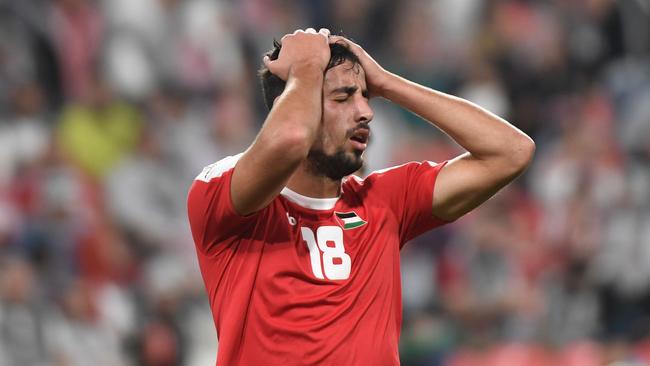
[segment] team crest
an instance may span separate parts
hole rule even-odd
[[[334,212],[340,224],[345,230],[352,229],[365,225],[367,222],[360,218],[356,213],[352,211],[353,212]]]

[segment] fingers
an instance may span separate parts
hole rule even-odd
[[[339,40],[345,41],[346,39],[344,37],[336,35],[331,35],[329,38],[329,43],[335,43],[337,41],[341,41]]]
[[[340,42],[342,42],[349,45],[356,45],[355,43],[346,38],[342,36],[335,35],[331,35],[330,37],[329,35],[329,42],[330,44]]]
[[[327,36],[329,36],[331,32],[330,31],[329,29],[325,28],[320,28],[318,32],[317,33],[315,29],[316,28],[311,28],[311,27],[304,30],[300,29],[295,30],[292,34],[286,34],[281,38],[285,38],[289,36],[294,35],[301,33],[320,34]]]
[[[325,28],[321,28],[318,32],[313,28],[307,28],[305,29],[297,29],[292,33],[284,35],[281,40],[282,48],[277,60],[271,60],[267,57],[263,57],[263,65],[270,71],[284,80],[288,77],[288,71],[293,63],[307,60],[312,61],[317,60],[320,67],[323,62],[325,67],[330,57],[330,51],[328,45],[329,30]]]
[[[263,63],[268,70],[273,74],[275,74],[277,73],[275,61],[272,60],[268,57],[270,56],[264,56],[263,59]]]
[[[340,43],[342,43],[355,53],[358,56],[363,53],[365,52],[362,47],[357,44],[354,42],[342,36],[335,35],[331,35],[328,39],[329,44]]]

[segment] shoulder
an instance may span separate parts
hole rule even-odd
[[[365,179],[376,180],[392,176],[399,175],[407,174],[407,172],[415,167],[421,163],[413,161],[402,164],[374,171],[369,174]]]
[[[346,178],[343,183],[344,189],[365,194],[376,194],[385,198],[389,195],[397,194],[401,190],[418,183],[426,184],[429,180],[427,177],[432,176],[434,180],[439,170],[444,166],[444,162],[440,164],[432,161],[424,161],[420,162],[412,161],[400,165],[394,166],[379,170],[373,171],[364,178],[355,175],[351,175]]]
[[[385,194],[398,183],[406,178],[408,169],[411,164],[418,164],[414,162],[410,162],[404,164],[383,169],[374,171],[369,174],[364,178],[356,175],[351,175],[345,178],[343,185],[344,190],[356,192],[358,194],[362,194],[365,196],[369,194],[376,194],[381,196]]]
[[[219,203],[228,205],[230,202],[230,181],[229,176],[241,154],[233,156],[229,156],[205,167],[195,178],[190,187],[188,193],[188,207],[191,209],[196,209],[201,212],[205,212],[206,205]],[[213,198],[221,198],[216,200]]]
[[[372,183],[388,179],[392,179],[404,177],[417,170],[422,169],[434,169],[439,168],[441,164],[431,161],[424,161],[420,162],[413,161],[371,172],[364,178],[355,175],[351,175],[346,178],[344,184],[363,186],[365,184]]]
[[[226,173],[231,171],[235,166],[237,162],[241,157],[244,154],[242,153],[235,155],[226,157],[203,168],[203,170],[196,176],[195,180],[202,181],[207,183],[214,179],[222,176]]]

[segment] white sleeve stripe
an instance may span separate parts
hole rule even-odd
[[[378,174],[382,174],[389,171],[400,168],[412,162],[408,162],[395,166],[389,167],[382,169],[374,171],[373,171],[367,175]]]
[[[218,161],[205,167],[199,175],[194,179],[206,182],[210,182],[213,178],[220,177],[221,175],[234,167],[243,154],[241,153],[233,156],[229,156]]]
[[[438,165],[438,163],[431,161],[426,160],[421,162],[413,161],[409,162],[399,165],[386,168],[374,171],[367,175],[377,174],[381,174],[404,166],[411,163],[416,163],[420,164],[425,163],[429,164],[432,168]]]

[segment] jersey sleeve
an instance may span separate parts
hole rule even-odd
[[[240,234],[249,224],[255,220],[257,213],[247,216],[240,215],[234,209],[230,192],[231,180],[235,165],[241,154],[225,158],[204,168],[202,172],[196,177],[189,190],[187,202],[188,216],[193,239],[198,249],[205,253],[221,249],[231,243],[238,233]]]
[[[438,164],[429,161],[412,162],[373,173],[379,193],[395,214],[399,223],[399,236],[401,245],[427,231],[448,223],[448,222],[433,215],[433,196],[434,188],[438,174],[442,168],[446,165],[447,161]]]

